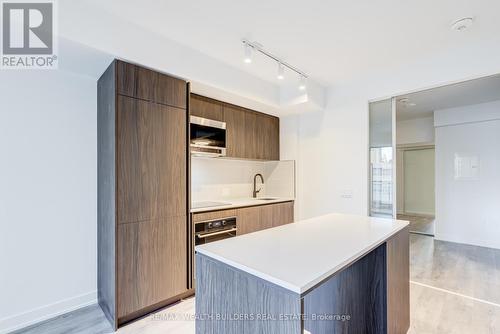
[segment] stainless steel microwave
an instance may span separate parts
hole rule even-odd
[[[218,157],[226,155],[226,123],[224,122],[213,120],[195,116],[190,116],[190,140],[191,154],[199,156]]]

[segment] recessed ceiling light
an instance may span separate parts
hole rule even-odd
[[[461,32],[466,30],[471,26],[473,22],[473,18],[471,17],[465,17],[467,18],[462,18],[453,22],[451,27],[452,29],[453,30]]]

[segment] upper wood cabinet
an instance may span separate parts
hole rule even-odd
[[[180,79],[176,78],[142,67],[117,60],[117,89],[119,94],[144,100],[168,105],[181,108],[186,108],[187,99],[186,82]]]
[[[190,101],[190,113],[191,115],[205,118],[220,121],[224,121],[222,103],[218,101],[194,94],[191,94]]]
[[[255,142],[255,117],[252,113],[248,112],[241,108],[230,105],[223,105],[224,115],[224,120],[226,123],[226,146],[227,150],[225,154],[229,157],[238,158],[248,158],[252,159],[255,158],[255,151],[256,147]]]
[[[228,157],[246,159],[275,160],[279,160],[279,118],[252,110],[230,104],[205,97],[194,94],[191,94],[190,103],[190,114],[196,116],[226,122],[226,146],[227,150],[226,155]]]
[[[186,110],[119,95],[118,100],[117,126],[118,130],[117,145],[117,185],[118,189],[117,206],[117,219],[119,224],[130,223],[177,216],[186,215],[187,200],[186,187],[186,152],[187,148],[186,139]]]
[[[280,133],[279,124],[279,118],[268,115],[262,114],[256,114],[256,125],[255,136],[256,146],[255,155],[257,159],[274,160],[279,160],[279,137]]]

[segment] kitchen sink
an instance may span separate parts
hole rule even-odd
[[[277,200],[279,198],[271,197],[265,197],[261,198],[256,198],[256,200],[269,201],[273,200]]]

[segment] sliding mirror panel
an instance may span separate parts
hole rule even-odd
[[[394,157],[395,152],[394,147],[394,122],[393,99],[379,101],[370,103],[369,108],[369,130],[370,134],[369,139],[369,216],[394,217],[395,207],[394,199],[395,197],[394,182],[395,178]]]

